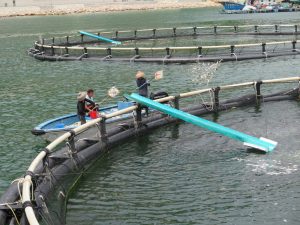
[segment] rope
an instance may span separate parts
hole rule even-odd
[[[236,54],[234,53],[230,53],[234,56],[235,56],[236,61],[238,61],[238,58]]]
[[[10,205],[6,203],[6,205],[11,211],[12,212],[17,224],[20,225],[20,223],[14,211]]]
[[[25,179],[23,178],[19,178],[17,179],[16,179],[11,182],[11,184],[17,181],[18,182],[17,185],[18,189],[18,193],[20,197],[20,201],[22,202],[22,192],[20,186],[21,183],[22,185]],[[34,192],[32,187],[31,191],[32,199],[34,199]],[[30,180],[31,184],[31,186],[33,185],[32,180]]]

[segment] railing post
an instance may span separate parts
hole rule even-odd
[[[173,30],[173,36],[176,36],[176,27],[174,27]]]
[[[68,139],[67,143],[66,143],[69,148],[70,152],[71,150],[72,155],[76,154],[77,152],[75,145],[75,138],[76,134],[72,129],[70,132],[71,135]]]
[[[151,30],[153,31],[153,37],[156,37],[156,29]]]
[[[234,27],[234,33],[237,33],[237,28],[239,27],[235,26]]]
[[[256,96],[257,101],[258,100],[262,98],[261,93],[261,87],[262,81],[258,81],[256,82],[255,82]]]
[[[197,35],[197,27],[193,27],[193,35]]]
[[[86,47],[84,47],[84,57],[87,58],[88,56],[88,52]]]
[[[214,26],[214,33],[216,36],[217,32],[217,26]]]
[[[118,36],[119,32],[117,30],[115,33],[115,37],[118,38]]]
[[[202,47],[200,45],[198,48],[198,57],[202,57]]]
[[[231,55],[234,55],[235,53],[235,46],[233,45],[230,46]]]
[[[266,43],[262,43],[262,53],[266,53]]]
[[[173,101],[174,103],[174,108],[179,109],[180,107],[179,103],[180,95],[178,95],[176,96],[175,97]]]
[[[106,128],[106,118],[104,117],[103,116],[98,124],[97,122],[97,125],[99,133],[100,140],[104,143],[107,143],[108,138]]]
[[[139,56],[139,48],[137,46],[135,49],[135,55],[138,56]]]
[[[54,46],[55,42],[55,37],[52,37],[52,43]]]
[[[66,43],[69,44],[69,36],[66,36]]]
[[[137,38],[137,30],[134,30],[134,38]]]
[[[69,51],[68,47],[65,47],[65,54],[69,55]]]
[[[134,111],[136,111],[136,115],[135,119],[136,125],[137,127],[135,128],[140,128],[142,125],[142,108],[140,104],[138,104],[138,106],[136,110]]]
[[[112,56],[112,52],[111,48],[107,48],[107,54],[108,56]]]
[[[276,23],[275,28],[275,33],[279,32],[278,31],[278,25]]]
[[[51,56],[55,56],[53,55],[55,54],[53,45],[51,45]]]
[[[80,37],[81,35],[81,42],[83,42],[83,36],[85,35],[81,34]]]
[[[292,49],[293,47],[292,51],[295,52],[296,52],[296,45],[297,41],[295,40],[293,40],[292,43]]]
[[[296,25],[294,25],[295,33],[299,32],[298,31],[298,26]]]
[[[166,49],[167,56],[170,56],[170,48],[168,46]]]
[[[214,94],[213,109],[216,113],[217,112],[219,108],[219,97],[220,87],[215,87],[217,88],[213,88],[212,90]]]
[[[254,27],[254,32],[257,33],[258,31],[258,26],[256,24]]]
[[[44,37],[43,39],[42,37],[42,43],[40,44],[44,45],[45,41]]]

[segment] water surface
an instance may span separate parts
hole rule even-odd
[[[81,181],[75,192],[71,197],[68,205],[67,224],[240,224],[299,224],[299,212],[300,182],[298,170],[299,162],[299,102],[288,102],[264,103],[260,108],[248,107],[219,114],[217,118],[205,117],[253,135],[267,137],[279,142],[279,146],[273,153],[265,155],[250,154],[238,143],[200,129],[188,124],[171,125],[157,130],[146,136],[125,143],[112,151],[90,169]],[[37,124],[47,119],[75,111],[76,100],[75,96],[78,91],[94,88],[98,99],[102,99],[109,87],[117,85],[123,93],[133,91],[135,70],[142,69],[149,75],[158,70],[164,69],[165,79],[152,83],[151,90],[166,90],[171,93],[184,92],[205,86],[192,82],[192,77],[199,73],[202,64],[173,65],[87,62],[40,62],[26,56],[26,51],[40,35],[49,37],[76,33],[79,30],[88,30],[135,29],[153,27],[248,24],[300,23],[300,13],[232,15],[219,14],[217,9],[185,9],[183,10],[163,10],[143,12],[124,12],[42,17],[25,17],[0,19],[0,43],[1,47],[0,64],[1,71],[0,96],[1,117],[0,144],[1,153],[0,162],[0,193],[4,192],[12,180],[23,175],[34,156],[46,145],[43,141],[31,135],[30,130]],[[211,81],[211,85],[217,85],[254,80],[293,76],[299,76],[300,66],[298,56],[236,62],[223,63]],[[278,87],[265,87],[264,91],[278,91]],[[204,39],[206,43],[215,43],[214,39]],[[202,99],[196,99],[195,103],[199,103]],[[253,91],[249,89],[245,93]],[[242,38],[237,41],[243,42]]]

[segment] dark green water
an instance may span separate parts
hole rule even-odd
[[[238,143],[186,124],[174,125],[162,128],[146,136],[120,146],[94,165],[84,177],[69,201],[67,219],[67,224],[255,224],[299,224],[300,182],[298,169],[300,161],[299,144],[299,135],[300,118],[298,102],[278,102],[264,104],[259,108],[249,107],[220,114],[216,121],[256,136],[264,136],[279,142],[279,146],[273,153],[266,155],[250,154]],[[112,85],[116,85],[124,92],[132,91],[134,83],[133,78],[136,70],[140,69],[149,74],[164,68],[165,77],[162,81],[153,83],[152,90],[167,90],[171,93],[185,92],[200,87],[193,84],[191,77],[199,73],[199,65],[168,65],[90,62],[40,62],[26,56],[26,49],[41,36],[57,36],[75,33],[80,29],[86,30],[105,29],[133,29],[137,28],[208,25],[295,23],[300,23],[300,13],[259,14],[255,15],[220,15],[216,9],[187,9],[181,10],[110,13],[105,14],[40,17],[25,17],[0,19],[0,66],[1,70],[0,97],[1,118],[0,141],[1,158],[0,193],[4,191],[12,180],[22,175],[38,151],[44,147],[45,143],[29,133],[33,126],[47,119],[75,111],[75,96],[77,92],[91,87],[96,90],[96,95],[100,99]],[[211,81],[211,85],[293,76],[299,76],[300,66],[299,57],[282,57],[273,59],[226,63],[222,64]],[[278,87],[265,87],[263,90],[276,91]]]

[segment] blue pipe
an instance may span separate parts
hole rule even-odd
[[[263,138],[260,139],[246,134],[221,125],[187,113],[163,104],[157,102],[141,96],[135,93],[130,94],[132,95],[126,97],[137,102],[141,104],[165,113],[171,116],[185,121],[217,133],[219,133],[232,139],[238,140],[239,141],[244,142],[244,145],[267,152],[271,151],[277,146],[277,142]]]
[[[121,43],[122,42],[112,40],[112,39],[107,38],[100,36],[87,32],[83,31],[79,31],[80,34],[85,35],[90,37],[95,38],[99,40],[100,40],[114,44],[120,45]]]

